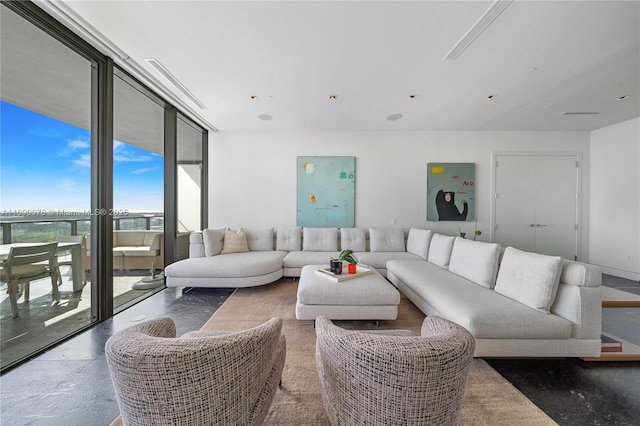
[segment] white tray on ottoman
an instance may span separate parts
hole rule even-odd
[[[395,320],[397,316],[398,306],[400,302],[400,295],[396,288],[374,269],[370,273],[348,280],[338,281],[333,277],[318,273],[317,270],[326,268],[326,265],[307,265],[302,268],[297,291],[296,318],[302,320],[314,320],[321,315],[334,320]]]

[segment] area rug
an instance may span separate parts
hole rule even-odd
[[[297,282],[291,279],[282,279],[275,283],[260,287],[237,289],[203,326],[202,330],[240,330],[257,326],[272,317],[283,318],[283,331],[287,340],[287,352],[281,387],[277,392],[265,422],[266,425],[298,425],[309,426],[329,424],[322,403],[315,361],[315,332],[313,321],[296,320],[295,313]],[[475,359],[471,368],[459,425],[554,425],[557,424],[497,372],[481,359]],[[408,299],[402,297],[397,321],[335,321],[338,326],[351,329],[407,329],[419,333],[424,316]]]

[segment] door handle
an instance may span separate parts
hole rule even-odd
[[[548,225],[544,224],[530,224],[529,227],[545,227]]]

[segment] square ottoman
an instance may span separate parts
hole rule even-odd
[[[343,281],[338,281],[317,271],[319,269],[327,268],[327,265],[307,265],[302,268],[297,291],[296,318],[302,320],[314,320],[321,315],[334,320],[393,320],[397,319],[398,306],[400,302],[400,292],[374,269],[372,273]]]

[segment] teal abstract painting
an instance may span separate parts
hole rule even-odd
[[[297,226],[304,227],[354,227],[355,223],[355,157],[337,156],[333,157],[309,156],[299,156],[297,160]]]

